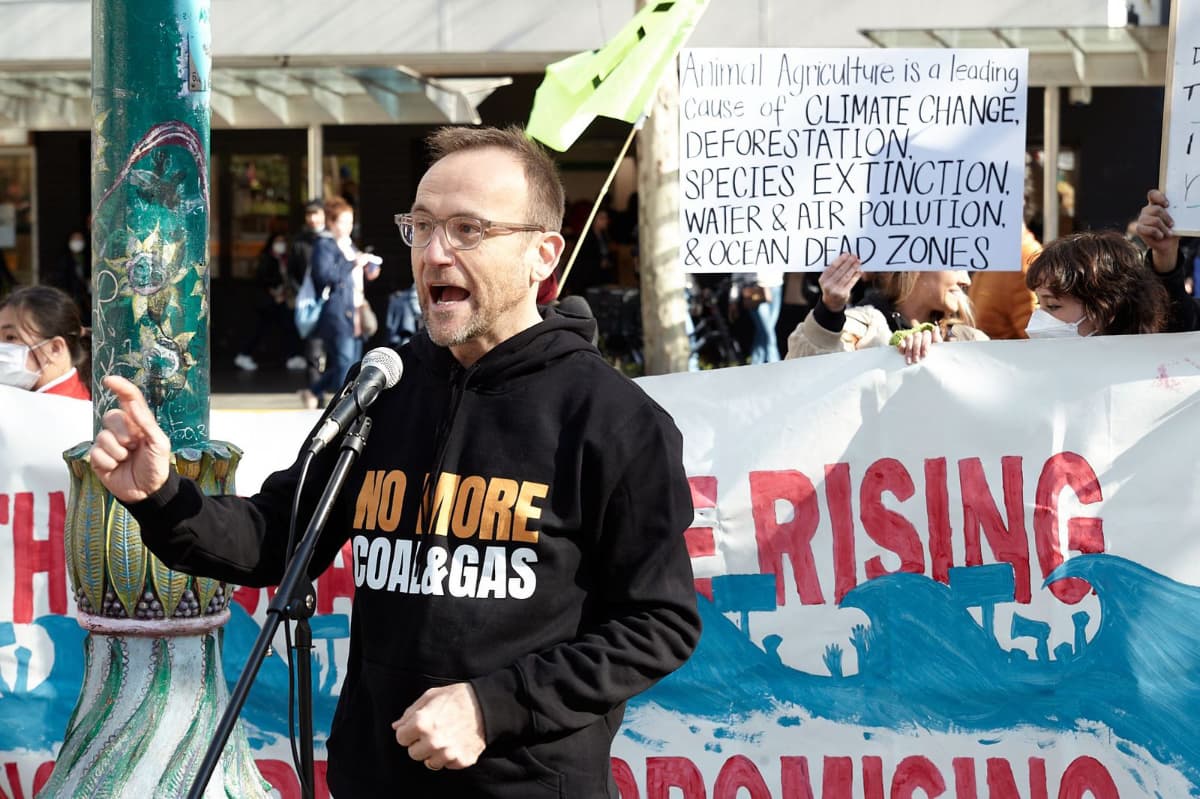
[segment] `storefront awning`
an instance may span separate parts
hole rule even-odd
[[[478,105],[496,89],[512,82],[510,77],[452,78],[428,78],[402,67],[225,67],[216,64],[212,73],[211,104],[213,128],[253,128],[306,127],[312,125],[403,124],[479,124]],[[39,130],[88,129],[91,124],[90,74],[85,71],[0,70],[0,127]]]
[[[1029,86],[1162,86],[1165,82],[1169,28],[1165,26],[1126,26],[1122,27],[1076,27],[1044,28],[1026,27],[971,29],[860,29],[861,34],[878,46],[893,48],[1024,48],[1029,50]]]

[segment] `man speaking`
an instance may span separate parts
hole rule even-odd
[[[537,309],[536,286],[553,271],[561,253],[564,192],[553,161],[518,129],[444,128],[429,139],[435,161],[420,182],[412,209],[395,217],[408,246],[426,329],[402,350],[403,378],[369,407],[373,433],[351,472],[318,545],[310,573],[318,575],[350,540],[356,586],[348,668],[328,743],[328,779],[333,797],[617,797],[608,754],[628,700],[682,664],[698,642],[700,622],[683,534],[694,516],[681,458],[682,438],[667,413],[603,360],[590,342],[592,322]],[[134,385],[111,376],[104,381],[121,407],[108,413],[91,454],[93,468],[109,491],[132,510],[148,547],[170,567],[253,587],[277,583],[283,575],[290,508],[301,464],[270,476],[254,498],[206,497],[194,483],[169,472],[169,443]],[[315,457],[301,500],[301,520],[310,516],[338,450],[332,445]]]

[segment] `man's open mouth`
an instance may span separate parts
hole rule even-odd
[[[433,285],[430,289],[430,297],[434,304],[450,303],[464,301],[469,298],[470,294],[467,290],[459,286],[447,285]]]

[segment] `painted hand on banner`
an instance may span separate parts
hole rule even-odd
[[[861,262],[857,256],[851,253],[842,253],[831,262],[822,273],[818,280],[821,291],[821,301],[827,309],[835,313],[843,311],[850,300],[852,289],[862,277]]]
[[[1170,272],[1175,268],[1179,247],[1179,239],[1173,231],[1173,219],[1167,210],[1169,203],[1165,195],[1157,189],[1151,189],[1147,195],[1147,205],[1142,208],[1136,223],[1136,232],[1145,242],[1152,252],[1152,259],[1155,270],[1164,274]]]
[[[468,682],[430,688],[405,711],[401,718],[392,724],[398,744],[407,748],[410,758],[422,762],[433,771],[443,768],[462,769],[474,764],[486,746],[482,715],[474,690]]]
[[[135,384],[123,378],[111,375],[104,378],[103,385],[115,395],[120,407],[107,412],[102,420],[103,428],[97,436],[90,452],[91,465],[95,473],[107,490],[124,503],[143,501],[164,484],[169,474],[171,448],[169,440],[158,424],[145,399]]]

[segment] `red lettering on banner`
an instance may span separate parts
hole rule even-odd
[[[924,573],[925,566],[921,540],[915,527],[901,514],[887,509],[882,502],[883,492],[891,493],[902,502],[912,497],[915,491],[911,477],[901,462],[891,457],[875,461],[868,469],[863,479],[860,492],[861,516],[865,532],[879,545],[897,554],[901,560],[899,572]],[[888,573],[880,557],[874,556],[865,563],[867,579],[873,579]]]
[[[825,466],[825,490],[833,534],[833,561],[835,584],[834,602],[839,604],[846,594],[857,585],[857,572],[853,514],[851,503],[852,491],[849,464],[840,463]]]
[[[717,502],[717,478],[713,476],[694,476],[688,478],[694,512],[701,509],[715,509]],[[715,535],[711,527],[693,526],[686,529],[684,533],[686,547],[691,558],[711,556],[716,553]],[[696,590],[711,601],[712,594],[711,578],[696,578],[694,582]]]
[[[3,767],[11,795],[0,788],[0,799],[26,799],[19,764],[15,762],[6,762]],[[31,797],[37,795],[49,780],[54,766],[54,760],[39,764],[33,775],[32,790]]]
[[[916,791],[922,791],[924,796],[933,799],[945,792],[945,782],[937,766],[925,756],[909,756],[900,762],[893,777],[890,795],[891,799],[911,799]]]
[[[67,613],[67,595],[64,541],[65,499],[62,491],[48,493],[49,511],[47,538],[41,539],[34,536],[34,495],[29,492],[18,493],[14,496],[12,529],[14,582],[13,619],[15,623],[25,624],[33,622],[33,579],[35,574],[46,573],[48,578],[49,608],[52,613],[61,615]]]
[[[1058,795],[1059,799],[1082,799],[1086,795],[1092,799],[1120,799],[1119,791],[1107,770],[1101,763],[1092,757],[1082,756],[1073,761],[1064,772]]]
[[[255,761],[259,771],[265,780],[279,792],[281,799],[298,799],[301,795],[299,782],[296,772],[291,764],[281,760],[271,759],[259,759]]]
[[[929,539],[929,548],[933,579],[944,584],[949,584],[949,569],[953,564],[953,555],[950,522],[946,458],[931,458],[924,461],[925,492]]]
[[[716,507],[717,489],[717,478],[710,476],[694,476],[688,478],[694,510],[711,509]],[[703,526],[693,526],[686,529],[684,533],[689,555],[694,558],[714,555],[716,551],[714,534],[711,527]]]
[[[788,799],[814,799],[807,757],[799,756],[782,756],[781,761],[781,781],[782,795]],[[827,787],[824,794],[830,795]]]
[[[632,770],[628,763],[620,758],[612,757],[610,761],[615,783],[618,789],[619,799],[640,799],[640,795],[637,782]]]
[[[1093,504],[1104,499],[1098,479],[1088,462],[1080,455],[1069,451],[1052,456],[1044,465],[1037,485],[1034,515],[1034,531],[1039,562],[1044,578],[1064,561],[1059,541],[1058,526],[1058,500],[1063,488],[1070,487],[1082,504]],[[1098,518],[1075,518],[1068,519],[1068,548],[1083,553],[1098,553],[1104,551],[1103,522]],[[1076,604],[1092,589],[1086,581],[1074,578],[1058,581],[1049,587],[1053,594],[1066,604]]]
[[[24,795],[20,780],[17,763],[5,763],[5,771],[11,791],[13,792],[11,799],[24,799]],[[10,799],[1,790],[0,792],[0,799]]]
[[[782,579],[783,555],[789,556],[798,594],[803,604],[824,604],[811,544],[821,518],[813,483],[799,471],[789,470],[784,471],[756,471],[749,474],[752,508],[761,573],[776,575],[776,604],[785,605],[784,583]],[[775,506],[777,499],[791,502],[795,513],[791,521],[782,523],[778,521]]]
[[[883,767],[882,758],[875,756],[865,756],[862,765],[864,789],[864,799],[885,799],[884,790]]]
[[[713,799],[751,799],[771,799],[771,794],[760,773],[752,761],[744,755],[737,755],[728,759],[722,767],[715,783],[713,793]],[[746,790],[748,796],[741,794],[742,789]]]
[[[1006,456],[1001,459],[1004,503],[1007,517],[1007,525],[1002,520],[988,486],[980,458],[970,458],[959,461],[959,469],[966,548],[966,565],[971,566],[983,565],[980,530],[987,539],[996,561],[1012,563],[1015,580],[1015,598],[1019,603],[1029,603],[1031,599],[1029,557],[1029,545],[1024,518],[1022,458],[1014,456]]]
[[[989,799],[1020,799],[1020,797],[1010,763],[1006,760],[999,758],[988,758],[986,765],[986,770]]]
[[[955,799],[977,799],[976,776],[975,768],[973,759],[964,757],[957,757],[952,760],[952,767],[955,778]]]
[[[891,774],[890,789],[887,785],[884,758],[877,756],[861,756],[862,799],[934,799],[947,793],[947,783],[939,766],[928,756],[914,755],[903,758]],[[709,796],[700,767],[688,758],[662,756],[645,758],[647,799],[705,799]],[[713,785],[711,799],[771,799],[775,796],[755,761],[741,754],[726,758]],[[1109,771],[1101,762],[1089,756],[1080,756],[1070,763],[1062,775],[1057,799],[1119,799],[1118,789]],[[855,760],[848,756],[824,756],[820,799],[853,799]],[[815,799],[808,759],[804,756],[780,756],[780,799]],[[987,799],[1023,799],[1015,781],[1011,762],[1003,757],[986,759]],[[951,762],[954,778],[953,799],[978,799],[975,758],[955,757]],[[1045,760],[1036,756],[1028,759],[1029,784],[1028,799],[1048,799],[1049,791]],[[624,760],[611,759],[620,799],[641,799],[633,771]]]
[[[341,549],[342,566],[337,565],[336,560],[318,577],[316,586],[318,614],[332,614],[334,610],[334,599],[341,597],[353,599],[354,593],[353,568],[353,554],[351,542],[347,541]]]
[[[826,756],[823,762],[822,799],[850,799],[854,782],[853,773],[853,760],[848,757],[830,757]]]
[[[49,781],[54,769],[55,761],[46,761],[40,764],[35,772],[33,786],[35,797]]]
[[[1043,577],[1064,561],[1058,537],[1058,507],[1061,491],[1069,486],[1084,505],[1103,500],[1096,473],[1080,455],[1062,452],[1047,460],[1038,481],[1032,524],[1025,518],[1023,458],[1016,456],[1001,456],[1003,513],[994,499],[980,458],[964,458],[956,462],[963,515],[963,565],[975,566],[994,561],[1013,566],[1016,601],[1027,605],[1032,599],[1031,536],[1034,540]],[[911,474],[900,460],[882,458],[869,465],[859,485],[861,532],[900,559],[899,567],[889,571],[880,555],[872,556],[862,564],[866,580],[897,572],[926,574],[946,585],[955,562],[950,512],[947,458],[924,459],[925,531],[917,528],[906,514],[890,508],[910,501],[917,492]],[[789,561],[795,589],[803,604],[823,604],[825,599],[812,547],[822,520],[817,491],[808,476],[795,470],[749,472],[751,504],[760,573],[775,576],[777,605],[785,605],[785,555]],[[852,505],[853,479],[850,463],[824,465],[824,494],[829,516],[835,604],[859,583],[856,534]],[[1067,522],[1069,549],[1082,553],[1104,552],[1103,519],[1074,517]],[[1091,589],[1085,581],[1074,579],[1057,582],[1051,589],[1063,601],[1076,603]],[[792,519],[780,523],[775,505],[782,501],[792,505]],[[985,561],[984,540],[991,555]]]
[[[678,788],[683,791],[684,799],[703,799],[706,795],[703,777],[698,767],[686,757],[647,757],[646,762],[647,799],[670,799],[671,788]]]
[[[327,761],[323,760],[316,760],[314,763],[314,799],[330,799],[330,795],[327,780]]]
[[[265,588],[241,586],[234,591],[233,600],[243,607],[249,616],[254,616],[265,590],[267,603],[274,598],[277,586],[272,586]]]
[[[1031,757],[1029,760],[1030,786],[1030,799],[1048,799],[1048,784],[1045,760],[1041,758]]]

